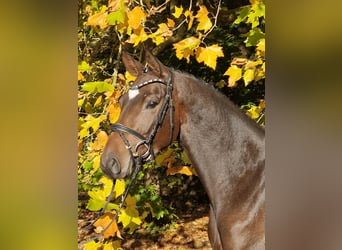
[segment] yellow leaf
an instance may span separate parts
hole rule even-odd
[[[128,17],[128,22],[129,26],[130,26],[134,29],[136,29],[140,27],[142,22],[144,22],[146,18],[146,16],[144,12],[140,6],[136,6],[133,10],[127,13]]]
[[[253,106],[248,110],[245,112],[253,119],[257,119],[260,115],[261,110],[260,108],[256,106]]]
[[[93,160],[93,168],[92,172],[96,172],[100,166],[100,155],[96,155],[93,159],[92,162]]]
[[[85,81],[85,79],[82,73],[78,70],[78,81]]]
[[[169,28],[165,23],[160,23],[162,24],[158,24],[159,27],[157,31],[150,36],[154,42],[158,45],[163,42],[166,37],[168,37],[172,36],[173,33],[172,32]]]
[[[243,79],[246,87],[247,86],[248,86],[250,82],[252,82],[254,80],[255,74],[255,68],[253,68],[245,70],[244,74],[243,75]]]
[[[93,225],[96,227],[94,231],[97,233],[101,233],[111,222],[111,224],[107,230],[103,233],[104,238],[107,238],[115,235],[116,232],[118,232],[118,227],[116,221],[114,220],[115,214],[114,214],[110,212],[107,212],[99,218]]]
[[[100,249],[101,245],[101,242],[95,242],[94,240],[92,241],[91,241],[87,243],[84,244],[83,247],[84,250],[96,250]]]
[[[224,74],[229,76],[228,85],[230,87],[235,87],[236,85],[236,80],[237,82],[240,78],[241,80],[242,73],[241,68],[240,68],[235,65],[231,65]]]
[[[197,38],[192,36],[193,37],[191,37],[184,39],[177,43],[173,44],[173,46],[176,51],[176,55],[178,59],[180,59],[185,58],[189,64],[190,60],[190,56],[194,54],[194,50],[197,49],[201,41]]]
[[[181,15],[183,11],[183,7],[181,6],[179,7],[175,6],[175,11],[172,15],[176,18],[179,18]]]
[[[94,104],[94,107],[96,107],[100,105],[101,105],[102,99],[102,95],[98,97]]]
[[[89,17],[88,18],[86,25],[91,26],[98,26],[102,29],[104,29],[108,26],[108,22],[107,19],[108,13],[106,11],[106,6],[103,6],[100,13],[97,13]]]
[[[110,179],[104,176],[99,180],[99,182],[104,184],[103,187],[104,192],[106,197],[108,197],[110,193],[113,183],[113,180]]]
[[[129,82],[127,83],[135,81],[136,77],[136,76],[131,75],[127,70],[125,73],[126,82]]]
[[[188,18],[188,30],[190,30],[193,24],[194,19],[195,17],[193,16],[193,12],[188,10],[183,14]]]
[[[112,241],[108,243],[104,244],[103,245],[103,250],[119,250],[123,249],[121,247],[121,242],[118,240],[114,241]]]
[[[199,23],[197,29],[197,31],[202,30],[205,32],[209,30],[212,26],[212,23],[209,17],[208,16],[209,13],[207,9],[203,4],[202,6],[201,4],[200,9],[197,13],[196,18]]]
[[[133,34],[131,34],[129,39],[126,41],[129,43],[135,44],[133,45],[136,46],[141,42],[142,42],[146,41],[149,37],[146,33],[144,29],[144,27],[140,26],[139,25],[138,29],[135,29]]]
[[[168,168],[166,172],[168,174],[166,175],[182,174],[190,176],[194,174],[193,173],[189,167],[187,166],[181,166],[183,167]]]
[[[125,181],[120,179],[116,179],[115,186],[114,185],[115,198],[116,198],[123,194],[125,190]]]
[[[175,27],[175,23],[174,20],[173,20],[169,18],[167,18],[167,23],[168,27],[172,28]]]
[[[210,67],[215,70],[216,68],[217,57],[223,57],[224,55],[222,51],[222,47],[221,47],[216,44],[209,47],[199,47],[196,52],[196,58],[199,63],[204,62],[204,64]]]
[[[99,132],[98,132],[96,137],[95,142],[90,145],[91,149],[95,151],[99,151],[103,149],[108,139],[108,136],[105,131],[99,130]]]
[[[118,103],[113,103],[109,105],[106,109],[106,110],[109,114],[109,119],[111,123],[115,123],[119,117],[121,110],[120,104]]]
[[[256,55],[258,55],[262,57],[265,57],[265,38],[262,38],[258,43],[256,49]]]

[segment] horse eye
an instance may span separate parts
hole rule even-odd
[[[155,100],[149,100],[146,105],[147,110],[148,109],[151,109],[157,106],[158,104],[159,103]]]

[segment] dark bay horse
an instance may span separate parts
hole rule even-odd
[[[120,102],[122,111],[118,120],[113,126],[101,159],[101,167],[104,173],[112,179],[125,178],[131,174],[137,158],[147,162],[153,159],[153,155],[169,145],[174,140],[178,139],[183,146],[192,162],[207,193],[210,201],[209,228],[209,238],[213,249],[265,249],[265,131],[244,114],[226,97],[207,84],[186,73],[179,72],[165,66],[149,52],[146,52],[146,67],[124,52],[122,59],[126,68],[136,79],[128,92],[120,98]]]

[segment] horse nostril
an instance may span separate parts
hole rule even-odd
[[[110,157],[107,161],[107,165],[111,170],[113,174],[118,174],[122,171],[121,170],[118,160],[114,157]]]
[[[109,155],[109,156],[103,159],[102,158],[103,162],[101,162],[101,168],[106,175],[111,178],[113,178],[121,172],[121,167],[119,162],[114,155]]]

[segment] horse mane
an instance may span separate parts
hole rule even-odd
[[[171,68],[173,71],[178,73],[186,77],[196,84],[198,84],[202,86],[208,91],[209,91],[220,100],[221,99],[227,104],[228,104],[231,109],[234,110],[239,117],[244,120],[248,123],[253,127],[255,127],[264,131],[264,127],[259,125],[258,123],[245,113],[243,112],[239,106],[230,100],[230,98],[225,95],[216,88],[211,84],[207,82],[202,79],[198,78],[191,74],[190,73],[179,70],[174,70],[176,69]]]

